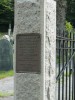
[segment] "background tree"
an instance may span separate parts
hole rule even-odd
[[[14,16],[14,0],[0,0],[0,27],[4,26],[3,27],[5,26],[7,29],[7,25],[8,27],[11,22],[13,28]],[[1,29],[2,29],[2,28],[1,27]]]
[[[74,27],[75,27],[75,0],[67,0],[67,13],[66,17],[67,21],[71,22]]]

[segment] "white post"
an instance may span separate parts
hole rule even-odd
[[[8,34],[10,38],[11,32],[11,24],[9,24]]]

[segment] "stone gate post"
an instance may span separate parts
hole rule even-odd
[[[56,61],[56,1],[54,0],[15,0],[15,18],[14,37],[14,42],[15,40],[14,49],[14,62],[15,80],[15,94],[14,99],[17,100],[55,100],[55,90],[56,74],[55,76],[56,71],[55,67]]]

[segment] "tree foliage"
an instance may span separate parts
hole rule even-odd
[[[75,0],[67,0],[67,13],[66,17],[68,21],[72,23],[75,28]]]
[[[66,31],[69,33],[72,31],[73,27],[71,23],[67,21],[66,22]]]
[[[14,0],[0,0],[0,24],[6,24],[13,23],[14,15]]]

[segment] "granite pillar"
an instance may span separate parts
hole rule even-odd
[[[14,42],[15,40],[14,49],[14,62],[15,80],[15,94],[14,99],[17,100],[55,100],[55,86],[56,82],[55,75],[56,71],[55,67],[56,61],[55,63],[56,59],[55,60],[56,56],[56,1],[52,0],[15,0],[15,19],[14,36]],[[17,58],[16,51],[17,47],[16,42],[16,36],[19,34],[26,34],[24,33],[33,34],[40,34],[41,38],[41,57],[40,61],[41,61],[40,73],[30,72],[24,72],[20,73],[16,71],[16,56]]]

